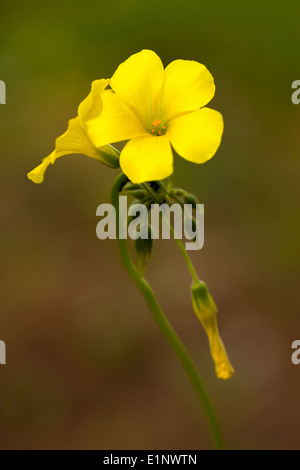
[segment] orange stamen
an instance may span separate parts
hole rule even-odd
[[[154,119],[153,123],[152,121],[152,126],[151,133],[157,135],[157,136],[161,136],[165,134],[166,132],[167,127],[164,124],[162,127],[162,123],[160,119]]]

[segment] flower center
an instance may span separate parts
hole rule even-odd
[[[165,125],[162,125],[161,120],[157,119],[156,119],[152,122],[151,126],[152,125],[151,133],[154,135],[161,136],[165,134],[167,129]]]

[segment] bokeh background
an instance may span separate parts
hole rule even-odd
[[[191,255],[201,279],[206,280],[218,306],[221,333],[237,373],[229,382],[220,382],[215,377],[206,337],[192,310],[189,291],[190,278],[180,254],[172,241],[158,241],[147,274],[168,316],[188,346],[197,363],[215,403],[229,449],[299,449],[300,394],[300,369],[291,362],[291,342],[300,338],[299,306],[300,244],[299,140],[300,108],[291,103],[291,83],[299,77],[299,1],[247,1],[158,0],[65,1],[38,2],[32,1],[1,4],[0,59],[0,79],[7,83],[7,104],[0,107],[1,150],[0,183],[0,339],[7,343],[7,365],[0,366],[0,447],[6,449],[211,449],[203,414],[182,369],[153,321],[142,298],[120,264],[116,242],[96,239],[96,206],[109,200],[110,188],[117,173],[90,159],[79,156],[64,157],[48,170],[44,184],[35,186],[25,175],[52,151],[55,138],[65,131],[68,119],[75,116],[79,102],[89,93],[91,80],[111,76],[118,64],[142,48],[154,49],[166,65],[175,58],[193,59],[204,63],[215,77],[217,93],[210,106],[221,111],[226,124],[222,145],[214,159],[198,167],[177,157],[175,163],[175,184],[195,193],[205,205],[205,247]]]

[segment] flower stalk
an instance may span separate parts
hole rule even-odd
[[[213,404],[200,375],[187,349],[165,316],[150,285],[138,270],[132,260],[128,249],[127,240],[118,238],[118,242],[121,259],[128,273],[142,293],[155,321],[174,351],[182,365],[202,405],[207,421],[215,448],[219,450],[225,449],[225,444],[224,440]],[[127,181],[127,177],[122,172],[116,179],[112,189],[111,197],[111,201],[116,210],[117,218],[116,216],[117,226],[119,223],[119,194]]]

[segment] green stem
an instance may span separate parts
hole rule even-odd
[[[173,237],[181,252],[182,253],[187,265],[192,277],[193,281],[198,282],[198,277],[194,267],[182,243],[179,239],[175,238],[175,235],[173,227],[170,224],[170,231]]]
[[[225,448],[225,445],[216,414],[209,395],[196,367],[187,349],[165,316],[151,287],[145,279],[139,272],[133,262],[129,253],[127,242],[125,239],[118,239],[119,248],[122,261],[129,274],[143,295],[157,324],[176,354],[182,365],[204,409],[205,414],[210,430],[215,447],[220,450]],[[117,178],[112,188],[111,199],[116,211],[117,233],[119,229],[119,194],[127,178],[121,173]]]
[[[193,280],[198,283],[198,277],[194,267],[183,245],[179,239],[175,238],[175,233],[173,228],[169,223],[168,225],[171,233],[175,241],[179,248],[182,253],[187,265],[190,272]],[[142,183],[141,186],[142,187],[149,193],[156,202],[160,203],[159,199],[155,193],[146,183]],[[182,205],[181,201],[175,196],[171,196],[178,201],[177,202],[181,205]]]
[[[155,192],[145,183],[141,183],[141,187],[145,189],[152,197],[156,202],[160,203],[160,201]]]

